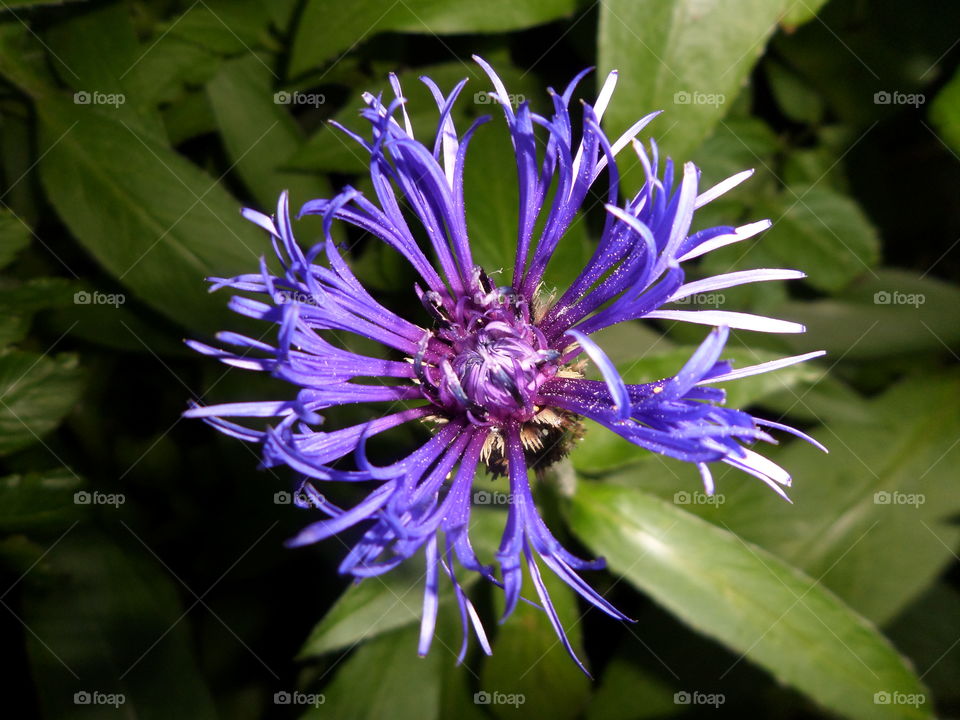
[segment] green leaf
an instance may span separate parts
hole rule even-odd
[[[52,307],[62,307],[69,304],[74,300],[76,284],[64,278],[54,277],[31,278],[24,282],[8,284],[0,281],[0,311],[3,315],[19,313],[28,315],[42,309]]]
[[[224,63],[207,87],[211,105],[233,166],[264,209],[274,208],[280,192],[286,189],[291,193],[290,205],[294,212],[309,199],[330,196],[330,186],[316,175],[286,171],[280,166],[284,159],[297,153],[304,143],[298,127],[281,100],[291,94],[274,93],[272,74],[259,57],[249,55]],[[314,95],[319,100],[324,96]]]
[[[77,402],[84,388],[85,375],[75,355],[64,354],[53,357],[13,350],[0,355],[0,455],[6,455],[37,442],[56,427]]]
[[[762,204],[755,210],[759,215],[770,217],[774,224],[762,239],[764,248],[785,266],[806,272],[808,276],[805,281],[819,290],[834,292],[840,290],[858,276],[868,272],[879,261],[880,245],[876,232],[858,205],[851,198],[824,187],[819,186],[810,188],[794,187]]]
[[[419,628],[407,627],[378,637],[360,647],[341,666],[333,680],[322,695],[323,702],[304,714],[302,720],[319,720],[323,718],[350,718],[354,720],[379,720],[384,717],[399,720],[429,720],[439,718],[441,663],[454,661],[444,649],[435,647],[425,658],[417,658],[416,651]]]
[[[24,339],[28,333],[33,316],[39,310],[54,307],[61,307],[69,303],[75,286],[68,280],[61,278],[34,278],[24,282],[10,281],[6,278],[0,278],[0,349]]]
[[[218,129],[208,95],[205,91],[197,90],[188,93],[164,109],[163,116],[164,123],[172,145],[177,146],[192,138],[209,133],[217,133]]]
[[[170,22],[168,26],[160,31],[190,41],[223,55],[237,55],[250,52],[254,49],[271,43],[268,30],[269,18],[268,3],[257,0],[205,0],[201,3],[189,5],[186,11]]]
[[[814,19],[819,9],[826,4],[827,0],[805,0],[801,2],[788,3],[782,16],[780,22],[781,26],[791,32],[800,26]]]
[[[129,6],[123,2],[94,8],[75,15],[48,30],[45,37],[55,61],[51,63],[63,81],[75,90],[74,102],[109,106],[113,115],[120,121],[160,142],[164,142],[166,137],[160,117],[155,108],[148,100],[130,91],[127,80],[128,72],[134,68],[146,49],[140,47],[135,34]]]
[[[593,552],[605,556],[611,568],[697,630],[713,638],[768,670],[780,681],[792,685],[828,709],[852,718],[931,718],[924,687],[886,639],[876,629],[819,584],[766,551],[661,500],[635,490],[600,484],[581,483],[571,505],[571,522],[576,533]],[[877,703],[878,694],[897,692],[917,696],[918,705]]]
[[[150,355],[195,357],[192,352],[182,341],[175,327],[171,328],[164,320],[145,310],[142,306],[104,303],[76,303],[47,312],[44,327],[60,334],[64,334],[120,351]],[[118,294],[114,294],[115,301],[119,301]]]
[[[412,560],[384,576],[369,578],[348,588],[313,630],[300,652],[300,658],[319,655],[349,647],[395,629],[420,622],[424,590],[424,568],[421,561]],[[503,513],[475,508],[471,514],[471,540],[480,557],[492,557],[505,521]],[[457,609],[448,607],[454,598],[452,585],[441,578],[440,606],[453,614]],[[467,588],[478,579],[477,573],[471,573],[462,578],[462,585]]]
[[[644,114],[659,109],[667,112],[650,128],[667,155],[683,162],[727,111],[774,29],[785,4],[784,0],[737,0],[733,2],[704,4],[695,0],[664,0],[660,2],[637,2],[633,0],[610,0],[601,4],[598,37],[599,68],[604,76],[611,68],[620,70],[618,89],[604,120],[605,127],[616,137]],[[638,163],[622,163],[632,171],[629,187],[643,181]]]
[[[27,94],[35,95],[50,91],[50,86],[54,81],[50,74],[47,53],[28,26],[22,23],[8,22],[0,25],[0,74]]]
[[[439,718],[457,718],[457,720],[486,720],[487,716],[483,711],[484,706],[477,703],[471,684],[476,676],[468,665],[457,665],[443,657],[441,661],[441,692]],[[447,620],[446,627],[441,627],[441,633],[446,632],[450,647],[459,650],[461,639],[454,633],[459,633],[459,617],[455,620],[457,628],[451,624],[452,618]]]
[[[214,75],[223,62],[222,58],[207,48],[170,35],[162,35],[147,41],[150,51],[142,55],[139,61],[130,68],[126,83],[131,93],[145,103],[155,104],[180,101],[191,86],[202,86]]]
[[[670,717],[680,713],[684,709],[674,701],[674,689],[627,659],[615,656],[605,670],[598,689],[592,699],[586,714],[587,720],[643,720]]]
[[[643,460],[649,455],[649,451],[639,447],[617,434],[589,419],[582,420],[585,435],[577,443],[571,453],[570,459],[574,467],[580,472],[590,476],[598,476]]]
[[[960,390],[960,376],[935,374],[904,381],[865,406],[867,418],[856,421],[836,419],[812,433],[831,449],[826,456],[798,442],[789,444],[782,452],[763,451],[794,476],[790,506],[775,496],[767,488],[748,478],[735,482],[732,476],[717,478],[718,490],[726,501],[717,509],[704,509],[704,516],[759,544],[818,579],[866,617],[883,625],[927,588],[954,558],[952,551],[960,545],[960,531],[950,518],[960,510],[955,488],[955,468],[960,459],[960,418],[955,399]]]
[[[221,185],[171,149],[139,134],[107,110],[75,105],[51,96],[38,100],[42,140],[41,176],[50,200],[75,237],[112,274],[161,313],[195,331],[212,331],[221,327],[227,314],[223,297],[210,298],[204,278],[211,276],[230,276],[256,269],[259,256],[269,248],[263,233],[239,216],[240,205]]]
[[[44,558],[43,557],[46,548],[22,534],[14,534],[0,539],[0,566],[17,576],[23,575]]]
[[[632,373],[631,378],[643,378],[643,371],[637,363],[646,362],[657,362],[661,367],[666,363],[652,359],[667,353],[676,347],[672,341],[653,327],[649,322],[639,321],[627,321],[602,329],[591,336],[601,347],[620,372]],[[660,370],[651,368],[647,371],[654,374]],[[599,373],[593,368],[594,375],[599,379]],[[633,382],[641,382],[645,380],[634,379]],[[666,375],[660,375],[656,380]]]
[[[953,75],[949,82],[940,90],[930,107],[929,116],[943,142],[956,152],[960,152],[960,70]]]
[[[183,612],[175,589],[152,557],[132,553],[122,548],[139,547],[137,540],[128,535],[121,542],[78,528],[68,531],[44,557],[44,563],[25,577],[23,593],[23,619],[31,632],[25,634],[33,678],[45,718],[95,719],[116,712],[113,704],[77,704],[75,693],[113,695],[120,715],[152,720],[174,716],[204,720],[216,718],[214,706],[190,649],[185,625],[178,624]]]
[[[378,33],[390,31],[439,35],[469,33],[498,33],[526,28],[570,16],[578,6],[578,0],[530,0],[520,3],[509,0],[490,0],[483,4],[461,0],[408,0],[391,5],[384,5],[376,0],[360,0],[348,5],[332,0],[317,0],[306,5],[301,15],[293,42],[289,70],[290,76],[296,76],[338,56]]]
[[[813,184],[820,183],[837,190],[846,191],[846,182],[841,173],[833,171],[837,169],[838,154],[830,147],[822,144],[808,149],[792,148],[783,160],[783,165],[781,176],[783,183],[788,186],[809,186]]]
[[[0,210],[0,269],[10,264],[18,253],[29,244],[32,231],[16,214],[8,210]]]
[[[508,133],[502,126],[491,123],[477,131],[470,143],[464,176],[465,205],[470,243],[474,261],[489,273],[498,285],[509,285],[512,279],[517,243],[518,221],[518,193],[515,160]]]
[[[359,257],[350,257],[350,264],[351,268],[362,285],[372,291],[395,292],[398,287],[412,287],[416,281],[415,272],[408,262],[388,244],[381,242],[374,242],[368,244]]]
[[[386,575],[367,579],[351,586],[345,591],[313,630],[298,654],[300,658],[320,655],[337,650],[348,649],[354,645],[371,639],[389,631],[420,622],[424,590],[424,570],[421,563],[407,562]],[[452,586],[445,584],[441,590],[441,603],[445,605],[453,598]]]
[[[820,95],[792,70],[774,60],[766,60],[763,65],[771,89],[778,105],[786,117],[798,123],[818,124],[822,119],[825,109],[823,100]]]
[[[294,19],[299,7],[299,0],[276,0],[268,4],[268,8],[272,22],[281,33],[285,37],[289,36],[290,26]]]
[[[480,681],[480,691],[490,698],[489,710],[499,718],[514,718],[526,708],[540,716],[561,720],[576,718],[588,700],[591,688],[589,680],[572,661],[557,636],[545,612],[521,601],[508,620],[499,626],[493,647],[493,655],[484,659]],[[541,574],[558,615],[571,643],[581,660],[585,661],[582,645],[582,614],[578,607],[574,592],[541,563]],[[531,598],[537,600],[529,574],[524,568],[524,587],[530,588]],[[497,612],[502,613],[504,602],[503,593],[497,593],[494,598]]]
[[[924,680],[928,683],[939,703],[943,705],[960,700],[960,689],[955,680],[960,674],[960,654],[952,652],[956,638],[960,636],[960,592],[944,581],[935,585],[907,609],[888,629],[889,635],[914,662],[916,666],[924,670]]]
[[[754,169],[756,173],[750,180],[697,212],[698,216],[716,203],[728,203],[733,199],[747,200],[756,197],[761,189],[769,186],[776,181],[765,165],[772,162],[770,158],[779,149],[780,141],[772,129],[762,120],[752,117],[740,117],[734,116],[721,121],[702,145],[697,149],[692,158],[702,172],[702,186],[706,188],[746,169]],[[736,216],[718,220],[720,225],[736,222]]]
[[[812,425],[841,419],[856,422],[861,422],[869,418],[870,409],[860,394],[834,375],[826,374],[818,383],[798,393],[791,390],[775,393],[765,398],[762,403],[764,409],[779,413],[778,417],[790,417],[797,424],[808,423]],[[819,363],[829,363],[829,355]],[[803,402],[797,402],[799,397]]]
[[[31,173],[35,160],[35,135],[33,118],[19,100],[15,100],[18,109],[10,113],[8,104],[3,109],[3,132],[0,136],[0,154],[3,158],[3,165],[0,175],[3,179],[5,189],[2,203],[27,227],[36,223],[41,213],[40,206],[45,204],[41,195],[36,173]],[[0,69],[3,65],[2,52],[2,31],[0,31]],[[0,256],[4,252],[0,248]]]
[[[829,356],[851,361],[924,352],[945,353],[960,340],[960,326],[955,320],[954,311],[960,301],[960,289],[931,277],[919,278],[913,273],[890,269],[879,269],[858,280],[834,299],[805,302],[789,302],[771,310],[770,314],[803,323],[807,328],[807,334],[782,337],[782,341],[799,352],[814,348],[827,350]]]
[[[302,149],[295,156],[287,159],[286,163],[290,168],[311,171],[324,171],[358,175],[367,172],[368,159],[364,150],[353,140],[334,127],[325,125],[308,139]],[[411,122],[417,122],[411,112]],[[357,107],[351,107],[354,111]]]
[[[29,331],[31,319],[29,315],[19,313],[0,316],[0,349],[4,348],[9,345],[19,342],[24,339]]]
[[[75,475],[61,471],[54,472],[19,474],[0,478],[0,533],[25,533],[40,530],[64,528],[78,513],[78,506],[74,504],[74,493],[81,487],[81,482]]]
[[[63,5],[69,3],[81,2],[83,0],[7,0],[0,9],[0,14],[5,10],[10,10],[18,8],[27,8],[58,5]]]

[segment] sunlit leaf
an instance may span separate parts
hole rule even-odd
[[[875,628],[815,581],[761,548],[657,498],[636,490],[594,483],[581,483],[571,505],[571,519],[574,530],[593,552],[605,556],[611,568],[697,630],[713,638],[769,671],[774,677],[797,688],[827,708],[851,718],[931,718],[924,687],[886,639]],[[898,692],[914,697],[916,705],[884,704],[880,694]]]
[[[66,354],[50,357],[35,353],[12,350],[0,355],[0,455],[5,455],[42,440],[43,436],[53,430],[76,403],[84,387],[85,374],[75,355]]]

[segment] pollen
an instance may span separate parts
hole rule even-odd
[[[519,433],[528,467],[539,470],[545,469],[567,456],[584,433],[584,427],[578,415],[553,408],[543,408],[529,421],[521,424]],[[480,458],[493,476],[506,476],[508,472],[503,434],[495,426],[487,436],[482,449]]]

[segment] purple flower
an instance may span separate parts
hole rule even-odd
[[[487,116],[459,136],[450,113],[466,80],[446,95],[425,76],[439,108],[438,132],[428,145],[414,138],[397,78],[390,76],[396,98],[388,103],[368,94],[362,115],[372,126],[369,140],[341,127],[368,152],[376,201],[347,186],[336,197],[306,202],[300,214],[321,215],[325,240],[306,251],[294,239],[284,193],[273,218],[249,209],[243,215],[270,233],[283,272],[274,276],[262,260],[259,273],[213,281],[213,289],[228,287],[248,294],[230,299],[233,311],[278,326],[275,345],[226,331],[217,337],[230,351],[191,341],[192,348],[240,368],[268,372],[300,388],[294,399],[194,407],[186,415],[201,417],[225,433],[263,446],[264,466],[287,465],[301,475],[300,496],[325,515],[288,542],[292,547],[315,543],[361,523],[367,529],[338,569],[359,579],[385,573],[423,549],[426,562],[426,583],[419,651],[426,654],[434,632],[441,572],[452,581],[464,629],[461,660],[472,625],[485,652],[491,651],[478,615],[459,583],[455,565],[480,573],[505,590],[505,619],[520,599],[524,563],[541,605],[564,644],[576,660],[541,578],[541,563],[558,575],[587,601],[614,618],[627,619],[581,579],[579,572],[603,568],[603,560],[585,561],[564,550],[538,514],[527,473],[561,459],[582,433],[580,418],[589,418],[647,450],[696,464],[708,494],[715,490],[708,463],[723,462],[756,476],[784,498],[789,474],[745,445],[770,438],[769,428],[804,434],[726,406],[717,383],[772,370],[820,355],[812,353],[736,370],[720,358],[730,327],[765,332],[803,332],[797,323],[728,311],[662,309],[669,303],[742,284],[803,277],[794,270],[758,269],[686,282],[680,263],[764,231],[770,222],[689,232],[694,211],[749,177],[746,171],[700,193],[698,168],[687,162],[677,183],[669,158],[660,166],[654,142],[650,153],[634,138],[656,114],[645,116],[613,143],[599,125],[616,83],[616,72],[609,74],[594,104],[582,106],[582,125],[575,137],[568,108],[583,71],[560,95],[551,91],[553,114],[538,116],[524,102],[514,111],[505,87],[491,67],[477,57],[492,82],[512,138],[519,180],[519,225],[512,285],[500,288],[473,262],[464,213],[463,170],[470,139]],[[591,335],[608,326],[640,318],[686,321],[715,327],[686,364],[672,378],[628,386]],[[330,236],[334,221],[348,224],[385,242],[407,260],[420,277],[412,290],[432,321],[416,324],[385,307],[361,285]],[[607,169],[606,220],[596,250],[576,280],[556,299],[540,293],[545,267],[602,170]],[[474,477],[480,464],[509,479],[512,500],[494,567],[481,564],[468,535]],[[412,421],[428,424],[434,432],[421,446],[387,466],[373,466],[364,451],[367,438]],[[323,409],[350,403],[387,403],[390,409],[369,422],[330,431],[318,430]],[[631,144],[646,171],[646,183],[637,195],[621,205],[615,156]],[[359,482],[373,489],[354,508],[337,507],[316,490],[318,482]],[[352,333],[383,345],[382,358],[358,354],[335,344],[336,333]],[[250,429],[225,417],[274,418],[267,430]],[[583,370],[592,361],[603,381],[584,379]],[[352,454],[352,466],[337,461]]]

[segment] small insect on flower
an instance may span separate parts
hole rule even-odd
[[[821,355],[815,352],[738,369],[720,358],[730,329],[795,333],[804,329],[795,323],[733,311],[663,309],[666,304],[748,283],[803,278],[789,269],[750,269],[687,282],[681,264],[715,249],[750,238],[770,226],[768,221],[689,232],[694,212],[751,176],[748,170],[700,193],[696,166],[686,163],[677,182],[670,159],[660,165],[655,143],[648,150],[635,139],[657,113],[648,114],[612,143],[599,125],[618,79],[615,71],[606,78],[593,105],[584,102],[576,140],[568,107],[585,70],[560,94],[551,91],[552,115],[537,115],[525,101],[514,108],[500,78],[485,61],[475,58],[489,77],[512,139],[519,182],[519,221],[512,283],[499,288],[473,260],[464,211],[463,174],[471,137],[489,117],[481,118],[459,136],[451,112],[466,79],[446,95],[425,76],[439,109],[438,133],[427,145],[415,139],[398,79],[390,75],[395,100],[365,95],[369,139],[337,125],[366,151],[375,200],[348,186],[332,198],[307,201],[299,215],[321,215],[325,240],[306,250],[295,241],[284,192],[273,217],[245,209],[244,216],[270,234],[283,274],[271,274],[264,259],[258,272],[211,282],[244,293],[229,300],[233,311],[277,326],[275,345],[227,331],[217,337],[227,350],[192,341],[191,347],[235,367],[267,372],[300,388],[294,397],[273,402],[244,402],[192,408],[185,415],[204,419],[226,434],[262,445],[264,466],[289,465],[301,478],[296,492],[325,515],[288,542],[293,546],[309,545],[363,523],[365,531],[338,569],[358,579],[386,573],[423,550],[426,574],[419,652],[428,652],[436,625],[440,571],[452,581],[463,627],[462,661],[472,626],[485,653],[491,650],[479,616],[458,579],[457,566],[479,573],[504,590],[506,619],[520,600],[525,565],[541,605],[562,642],[579,665],[542,580],[540,565],[548,567],[588,602],[616,619],[628,619],[579,577],[582,571],[602,569],[603,560],[582,560],[563,548],[539,515],[531,490],[530,469],[542,470],[564,456],[584,430],[580,420],[587,417],[642,448],[697,465],[708,495],[715,491],[709,463],[723,462],[757,477],[786,499],[789,473],[746,446],[760,440],[773,442],[768,429],[790,432],[818,444],[797,430],[725,406],[719,383],[773,370]],[[592,335],[605,327],[642,318],[692,322],[714,328],[676,375],[645,384],[626,384]],[[417,324],[382,305],[358,280],[330,235],[335,222],[348,224],[384,242],[410,263],[419,278],[410,291],[431,319]],[[545,268],[583,204],[589,189],[606,169],[606,219],[594,253],[573,283],[550,298],[540,294]],[[473,480],[481,464],[509,480],[511,500],[494,566],[482,564],[472,548],[469,532]],[[433,433],[409,454],[383,467],[372,464],[366,454],[366,439],[412,421],[427,422]],[[374,414],[368,422],[329,431],[318,429],[323,409],[351,403],[403,404],[405,409]],[[621,202],[616,156],[628,148],[635,152],[647,175],[637,195]],[[337,507],[316,489],[326,482],[360,482],[373,489],[354,507]],[[385,346],[385,359],[343,349],[334,336],[352,333]],[[274,418],[266,429],[251,429],[225,418]],[[592,362],[603,380],[587,380],[583,370]],[[336,462],[353,455],[352,470]]]

